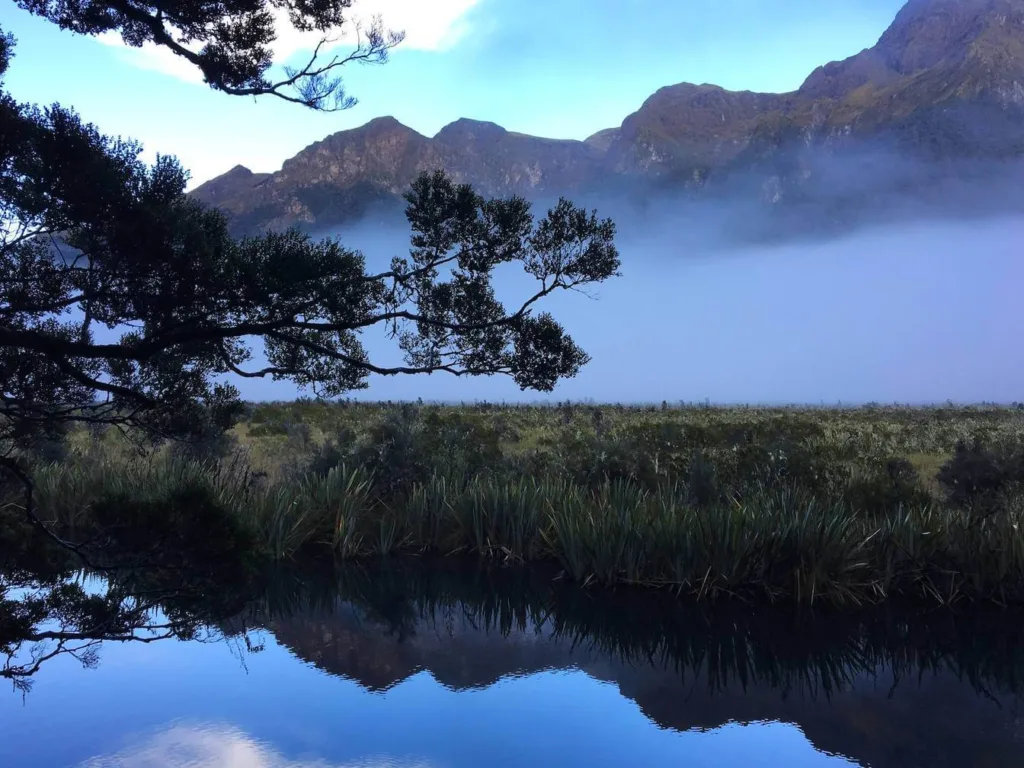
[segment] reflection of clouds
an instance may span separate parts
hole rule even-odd
[[[80,768],[351,768],[431,768],[427,761],[394,758],[387,756],[363,758],[342,763],[329,762],[321,759],[292,760],[278,753],[272,745],[263,743],[234,727],[212,724],[203,724],[193,727],[175,725],[114,755],[94,757],[80,764]]]

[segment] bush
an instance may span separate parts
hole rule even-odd
[[[415,485],[426,483],[433,475],[440,474],[464,484],[480,474],[501,473],[508,465],[501,446],[509,427],[499,422],[493,423],[476,415],[452,413],[408,405],[390,412],[359,435],[351,428],[345,427],[314,451],[302,469],[320,476],[343,464],[359,467],[374,478],[374,487],[379,498],[386,500],[405,497]]]
[[[333,469],[351,461],[352,454],[356,443],[356,435],[351,429],[343,428],[334,436],[328,438],[322,445],[315,447],[302,471],[320,477],[324,477]]]
[[[387,414],[382,420],[369,429],[364,439],[355,448],[353,457],[355,464],[372,474],[377,491],[383,498],[392,498],[408,490],[414,483],[425,482],[430,474],[430,458],[420,438],[421,425],[415,407],[405,407],[397,411]]]
[[[872,515],[880,515],[890,511],[927,506],[934,500],[921,485],[919,474],[911,462],[904,458],[891,458],[870,467],[852,478],[846,490],[846,500],[856,512]]]
[[[201,573],[230,573],[259,553],[259,543],[234,512],[222,506],[211,489],[200,485],[180,485],[161,498],[139,499],[116,493],[99,499],[91,507],[91,522],[94,534],[105,541],[105,555],[126,564],[139,562],[149,567],[169,566]]]
[[[996,512],[1002,507],[1007,495],[1014,491],[1018,491],[1024,482],[1024,443],[1005,443],[995,447],[988,447],[978,438],[969,443],[961,441],[957,444],[954,456],[940,468],[937,478],[945,488],[950,503],[959,508],[971,510],[979,514],[987,515]]]
[[[221,430],[209,430],[189,440],[175,441],[170,444],[171,457],[187,461],[210,462],[221,460],[226,458],[238,450],[238,438],[232,433]]]

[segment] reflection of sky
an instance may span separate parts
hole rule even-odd
[[[105,644],[99,670],[83,671],[70,659],[56,659],[47,666],[24,701],[17,695],[0,695],[0,766],[79,766],[83,768],[124,768],[220,766],[243,768],[316,768],[446,766],[653,766],[850,765],[845,761],[818,753],[795,727],[778,724],[735,725],[705,733],[680,733],[658,728],[612,685],[597,682],[581,672],[549,672],[501,682],[485,690],[452,692],[422,672],[380,695],[367,692],[354,682],[329,677],[296,659],[268,637],[266,651],[242,658],[226,644],[163,642],[147,646]]]

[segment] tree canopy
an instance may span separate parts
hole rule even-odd
[[[538,310],[539,301],[553,292],[596,284],[616,274],[619,264],[612,223],[562,200],[538,220],[524,199],[488,200],[439,171],[419,177],[405,197],[412,238],[410,253],[379,273],[368,272],[364,257],[333,238],[318,240],[295,230],[236,240],[229,235],[223,214],[186,196],[187,174],[172,157],[143,163],[138,143],[108,137],[60,104],[44,108],[21,104],[0,90],[0,364],[2,437],[15,441],[77,421],[140,425],[166,435],[193,434],[206,425],[227,426],[240,405],[230,377],[289,379],[328,398],[365,386],[368,375],[445,372],[457,375],[506,374],[524,389],[550,390],[560,378],[574,376],[588,358],[550,314]],[[497,299],[492,279],[496,266],[514,262],[537,281],[535,290],[508,309]],[[359,341],[362,330],[385,326],[406,357],[403,366],[375,364]],[[99,11],[110,3],[49,3],[46,8],[85,19],[114,20]],[[268,364],[251,365],[254,344],[263,346]],[[12,39],[5,37],[0,52],[3,69],[11,57]]]
[[[155,506],[112,498],[92,510],[96,524],[84,537],[104,554],[106,566],[34,512],[31,472],[24,449],[75,424],[140,428],[147,435],[175,438],[203,436],[231,426],[242,408],[232,377],[288,379],[326,398],[364,387],[370,374],[508,375],[523,389],[550,390],[560,378],[574,376],[588,358],[539,302],[552,293],[596,284],[616,274],[619,264],[612,223],[562,200],[538,220],[525,199],[489,200],[440,171],[420,175],[406,195],[411,250],[381,271],[369,271],[364,257],[335,238],[315,239],[294,229],[235,240],[223,214],[186,195],[187,173],[172,156],[143,162],[139,143],[106,136],[66,106],[22,104],[5,90],[4,78],[14,53],[14,38],[0,28],[0,470],[23,484],[25,502],[15,519],[13,503],[0,506],[0,615],[0,675],[23,690],[44,661],[66,653],[91,665],[99,642],[193,636],[198,606],[228,617],[238,609],[224,593],[223,575],[246,571],[224,555],[249,550],[232,530],[210,531],[217,512],[205,497],[168,499]],[[380,62],[401,38],[374,23],[348,53],[320,61],[352,0],[20,0],[20,6],[74,32],[93,35],[116,31],[129,46],[150,43],[166,47],[199,68],[210,87],[234,95],[274,95],[319,111],[352,106],[335,71],[348,62]],[[310,64],[272,80],[270,48],[281,11],[295,28],[324,33]],[[497,299],[494,270],[517,263],[537,285],[510,308]],[[361,333],[372,327],[385,328],[405,356],[402,366],[373,362],[361,342]],[[107,575],[108,594],[93,596],[65,578],[81,564]],[[19,648],[45,642],[56,644],[18,661]],[[126,577],[108,563],[131,559]],[[198,584],[179,583],[193,569],[202,576]],[[30,562],[57,559],[49,571]],[[159,606],[168,620],[151,619]],[[267,362],[253,363],[256,348]]]
[[[387,30],[378,17],[368,24],[349,19],[353,0],[17,0],[18,6],[63,28],[83,35],[118,34],[124,43],[135,48],[150,44],[162,47],[198,68],[208,86],[228,94],[248,96],[270,95],[319,110],[330,111],[353,107],[357,100],[346,93],[338,70],[351,63],[373,64],[386,62],[389,52],[403,40],[405,33]],[[299,32],[316,33],[319,41],[307,62],[302,67],[285,67],[282,76],[271,78],[272,46],[286,25]],[[345,35],[345,53],[332,52]]]

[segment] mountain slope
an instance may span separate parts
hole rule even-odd
[[[390,118],[378,118],[357,129],[337,133],[303,150],[273,175],[253,174],[240,167],[197,188],[195,197],[224,208],[238,233],[296,225],[313,230],[332,227],[363,215],[375,205],[394,206],[417,172],[442,168],[486,194],[550,198],[563,194],[585,198],[599,192],[650,196],[671,189],[705,189],[775,204],[806,204],[811,201],[835,208],[883,198],[938,189],[936,184],[951,173],[982,175],[996,164],[1024,156],[1024,0],[909,0],[875,46],[843,61],[827,64],[814,71],[797,91],[785,94],[734,93],[712,85],[679,84],[660,89],[618,128],[606,129],[583,141],[558,141],[513,133],[491,123],[460,119],[429,139]]]
[[[641,166],[643,171],[684,175],[702,161],[718,168],[735,163],[742,169],[749,166],[753,158],[782,146],[807,148],[822,144],[850,144],[865,140],[922,156],[961,156],[968,154],[991,157],[1021,154],[1024,107],[1024,0],[910,0],[874,47],[848,59],[818,67],[795,93],[777,95],[743,94],[682,84],[662,90],[624,122],[619,141],[608,152],[613,156],[657,157]],[[695,149],[680,154],[679,146],[688,142]],[[712,126],[716,116],[722,125]]]
[[[194,197],[225,209],[238,232],[297,225],[313,228],[332,226],[365,214],[374,205],[397,201],[418,173],[444,167],[456,180],[471,182],[483,195],[542,195],[576,191],[595,180],[602,163],[602,150],[584,142],[544,139],[511,132],[495,124],[461,119],[443,128],[434,138],[428,138],[389,117],[376,119],[358,128],[333,134],[286,161],[280,171],[252,184],[257,175],[238,168],[195,189]]]

